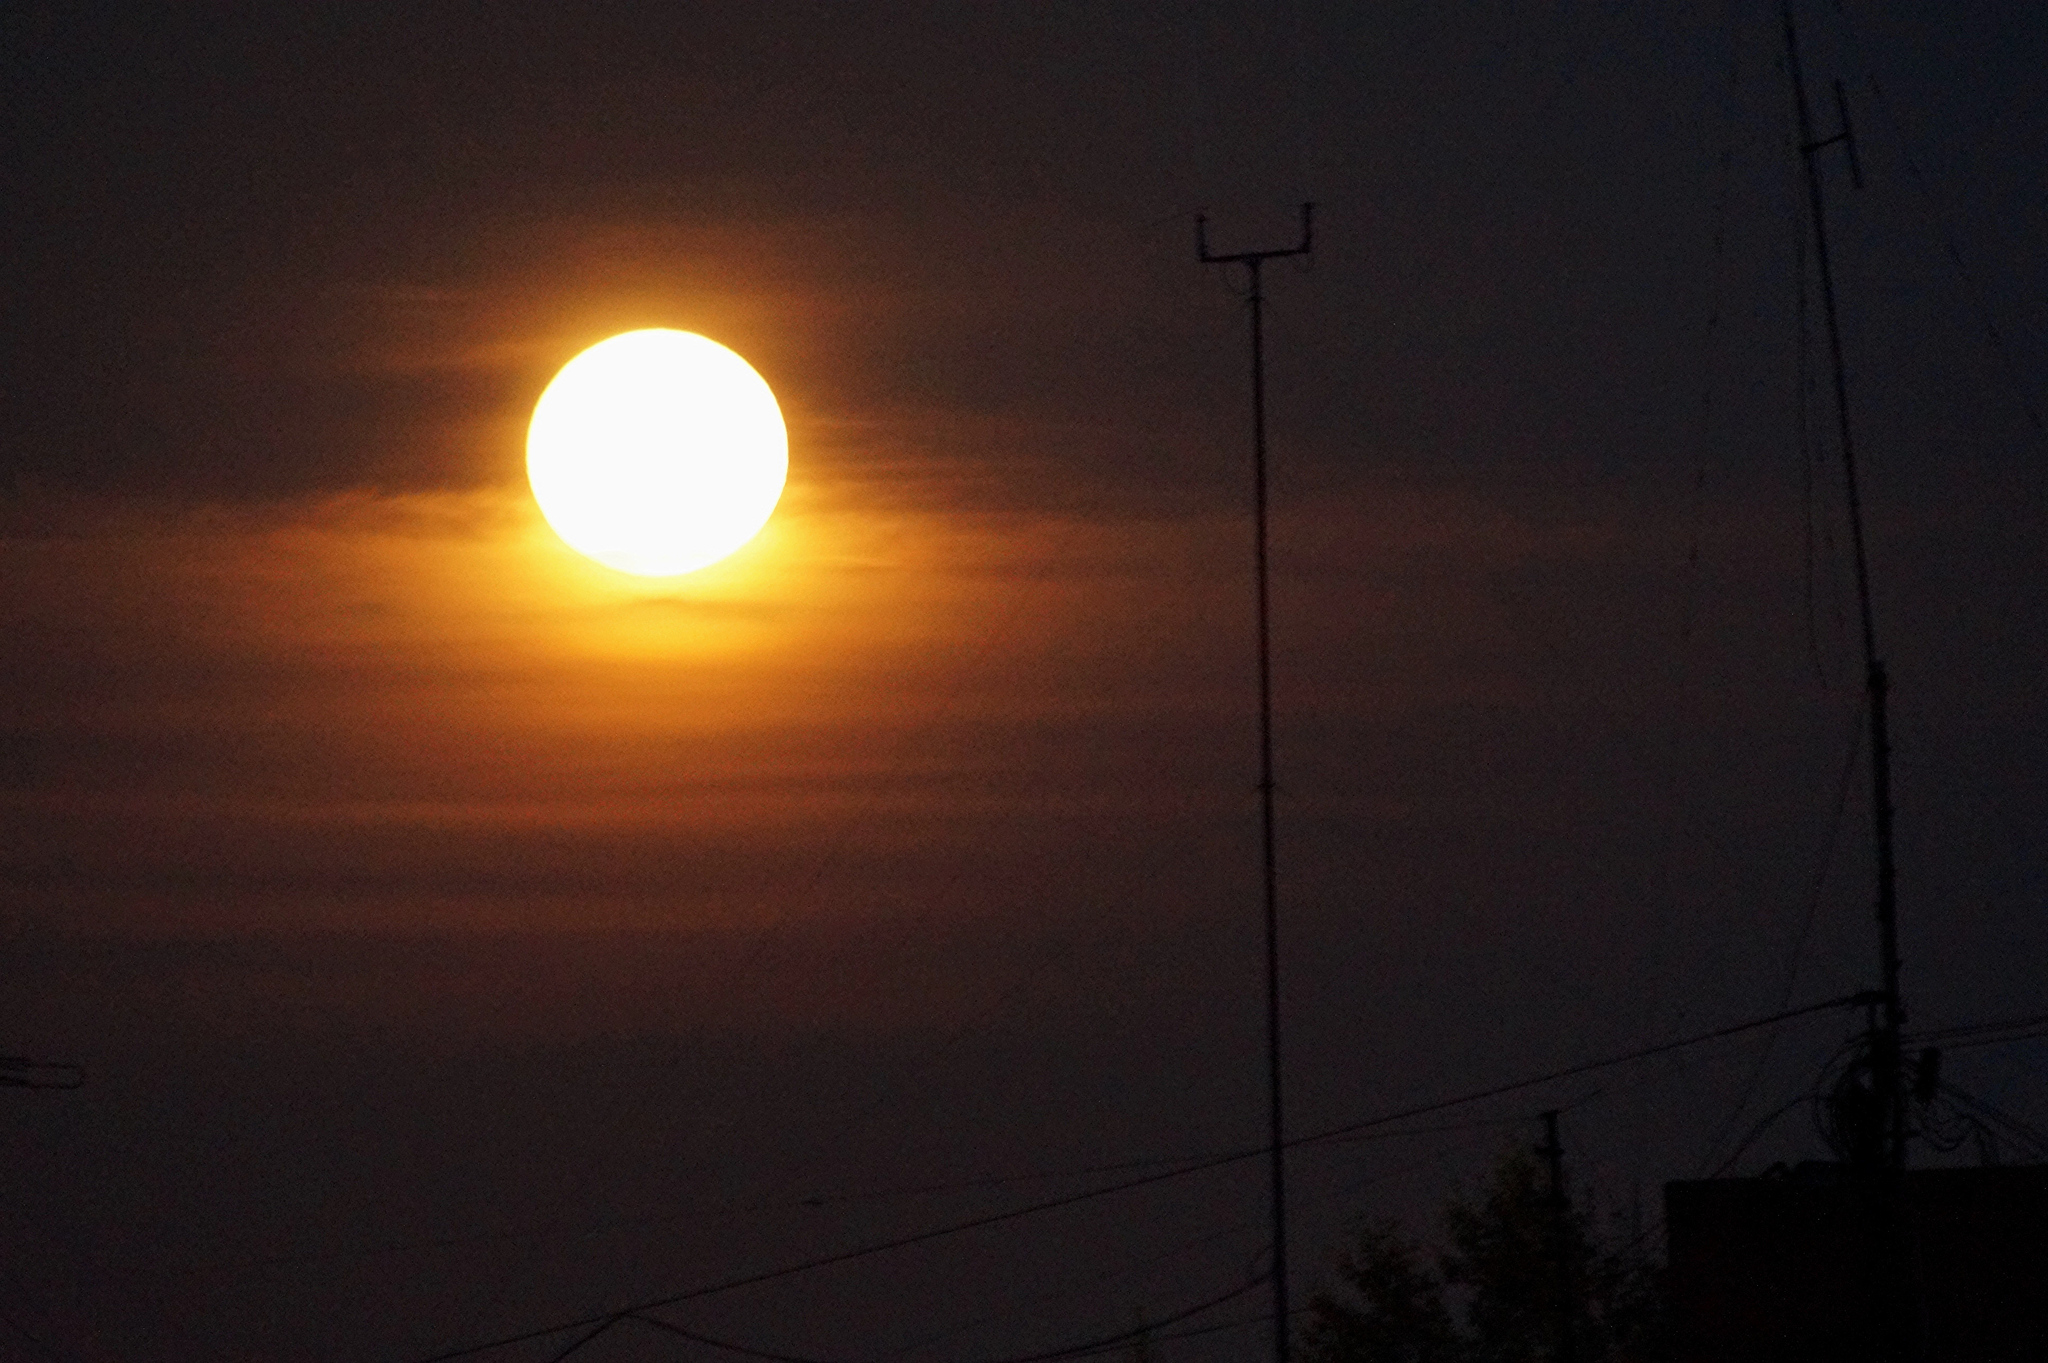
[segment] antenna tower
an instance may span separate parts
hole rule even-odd
[[[1209,250],[1205,215],[1196,216],[1198,259],[1204,265],[1243,265],[1247,273],[1252,387],[1257,651],[1267,1043],[1269,1153],[1272,1241],[1272,1284],[1275,1363],[1289,1363],[1289,1328],[1283,1110],[1282,1106],[1277,904],[1271,682],[1268,498],[1262,321],[1262,265],[1270,260],[1311,254],[1313,204],[1302,204],[1300,243],[1290,248],[1215,254]]]
[[[1878,653],[1843,353],[1817,153],[1839,143],[1844,149],[1854,185],[1861,189],[1861,174],[1844,91],[1839,80],[1834,85],[1840,130],[1831,137],[1817,139],[1813,131],[1790,0],[1780,0],[1789,70],[1796,103],[1801,156],[1804,166],[1829,345],[1834,402],[1852,544],[1871,748],[1873,833],[1876,846],[1876,909],[1881,977],[1879,1001],[1869,1028],[1872,1109],[1881,1125],[1874,1161],[1890,1171],[1904,1168],[1907,1136],[1906,1091],[1902,1074],[1901,1031],[1905,1016],[1900,985],[1888,715],[1888,673]]]

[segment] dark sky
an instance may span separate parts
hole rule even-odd
[[[406,1360],[1091,1186],[1100,1170],[1254,1143],[1263,1118],[1244,315],[1226,276],[1193,261],[1197,209],[1222,250],[1287,242],[1301,199],[1319,204],[1313,268],[1269,268],[1281,890],[1290,1123],[1308,1131],[1868,986],[1875,954],[1862,752],[1845,520],[1776,11],[1764,4],[818,4],[56,5],[0,9],[6,109],[0,323],[0,1050],[83,1063],[82,1090],[0,1096],[0,1359]],[[2024,6],[1799,8],[1824,129],[1843,80],[1867,188],[1825,160],[1882,644],[1893,674],[1905,983],[1915,1028],[2045,1011],[2048,795],[2048,315],[2048,21]],[[1243,1165],[679,1306],[674,1323],[762,1348],[830,1359],[990,1360],[1112,1332],[1242,1284],[1265,1246],[1262,1172]],[[703,331],[755,363],[790,418],[792,484],[769,530],[725,566],[649,584],[585,564],[551,538],[524,490],[522,433],[541,386],[585,345],[653,324]],[[1437,1129],[1299,1154],[1294,1251],[1305,1288],[1353,1214],[1422,1215],[1560,1105],[1578,1186],[1618,1215],[1728,1158],[1746,1129],[1807,1092],[1856,1019],[1834,1016],[1416,1122]],[[2027,1121],[2048,1122],[2048,1048],[2037,1042],[1956,1053],[1951,1077]],[[589,1361],[722,1356],[638,1326],[584,1349]],[[1796,1105],[1729,1168],[1821,1153]],[[1158,1344],[1162,1359],[1236,1358],[1264,1338],[1253,1328]],[[1255,1293],[1194,1322],[1253,1321]]]

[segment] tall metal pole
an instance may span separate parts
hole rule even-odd
[[[1874,1153],[1859,1157],[1875,1163],[1870,1190],[1871,1343],[1873,1358],[1909,1363],[1924,1356],[1920,1317],[1905,1249],[1903,1180],[1908,1132],[1901,1046],[1904,1013],[1900,984],[1887,702],[1888,676],[1877,646],[1844,360],[1817,152],[1840,143],[1844,148],[1853,180],[1860,189],[1861,177],[1845,94],[1839,82],[1835,85],[1839,131],[1825,139],[1814,135],[1790,0],[1781,0],[1780,7],[1797,119],[1829,345],[1833,394],[1850,526],[1870,729],[1873,834],[1876,845],[1876,916],[1879,933],[1880,1003],[1868,1033],[1874,1107],[1882,1124]]]
[[[1537,1151],[1545,1159],[1548,1175],[1549,1238],[1551,1242],[1556,1339],[1554,1357],[1557,1363],[1577,1363],[1576,1305],[1569,1198],[1566,1193],[1558,1110],[1542,1112],[1546,1141]]]
[[[1860,187],[1860,170],[1841,86],[1835,86],[1842,130],[1827,139],[1814,138],[1790,1],[1782,0],[1781,7],[1790,76],[1793,85],[1830,353],[1834,397],[1851,534],[1867,693],[1872,761],[1872,808],[1877,866],[1877,904],[1882,1003],[1871,1037],[1873,1095],[1884,1120],[1882,1163],[1891,1170],[1904,1167],[1907,1134],[1905,1086],[1902,1081],[1901,1030],[1905,1015],[1901,996],[1887,706],[1889,676],[1878,654],[1841,337],[1825,220],[1824,196],[1815,153],[1838,142],[1844,146],[1852,173]]]
[[[1312,247],[1312,203],[1301,208],[1301,241],[1293,248],[1215,255],[1208,250],[1205,217],[1197,217],[1198,260],[1205,264],[1242,264],[1247,268],[1252,384],[1256,610],[1262,848],[1263,921],[1265,954],[1269,1161],[1273,1258],[1271,1273],[1275,1363],[1288,1363],[1290,1348],[1279,981],[1279,962],[1271,682],[1268,498],[1262,327],[1262,264],[1269,259],[1308,255]]]

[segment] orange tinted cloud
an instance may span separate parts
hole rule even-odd
[[[11,634],[7,860],[17,913],[64,930],[122,934],[309,930],[702,929],[796,918],[847,918],[913,902],[968,916],[1017,911],[1036,893],[1087,894],[1079,860],[1118,840],[1138,848],[1116,874],[1187,880],[1192,899],[1226,892],[1190,853],[1250,810],[1249,532],[1241,513],[1176,507],[1163,514],[1003,509],[971,485],[977,469],[892,445],[1017,441],[1019,433],[968,421],[941,428],[904,420],[800,427],[798,474],[764,535],[724,563],[678,580],[631,579],[586,562],[553,538],[522,489],[332,497],[218,508],[17,499],[0,550],[0,622]],[[1367,717],[1503,697],[1518,685],[1477,651],[1504,611],[1475,589],[1491,567],[1600,556],[1601,537],[1445,494],[1383,489],[1290,507],[1279,529],[1282,709],[1343,734]],[[1287,797],[1302,808],[1333,797],[1320,778],[1344,761],[1326,742],[1301,753]]]
[[[1056,518],[860,505],[832,487],[799,480],[766,533],[726,563],[679,580],[634,580],[587,563],[555,540],[521,491],[354,496],[228,509],[19,502],[0,550],[0,621],[13,639],[9,757],[15,877],[38,907],[84,928],[292,927],[488,920],[580,926],[614,917],[681,925],[737,911],[763,854],[829,837],[873,848],[928,839],[932,820],[1000,810],[1016,726],[1097,703],[1064,690],[1117,618],[1129,623],[1111,654],[1169,627],[1116,588],[1136,531]]]

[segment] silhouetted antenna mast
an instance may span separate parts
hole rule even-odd
[[[1271,681],[1267,479],[1262,322],[1262,265],[1269,260],[1311,254],[1313,204],[1301,205],[1301,242],[1291,248],[1218,254],[1209,251],[1205,215],[1196,216],[1198,259],[1202,264],[1243,265],[1247,271],[1252,378],[1256,607],[1265,961],[1271,1203],[1274,1352],[1276,1363],[1288,1363],[1289,1335],[1283,1109],[1282,1105]]]
[[[1575,1324],[1576,1306],[1570,1202],[1566,1191],[1558,1109],[1541,1113],[1546,1139],[1536,1152],[1544,1159],[1548,1177],[1547,1197],[1548,1231],[1551,1247],[1556,1338],[1554,1356],[1556,1363],[1578,1363],[1577,1334]]]
[[[1793,87],[1829,346],[1834,400],[1853,553],[1862,650],[1865,669],[1872,769],[1872,805],[1877,866],[1876,910],[1881,974],[1880,1002],[1870,1026],[1872,1106],[1882,1122],[1880,1164],[1893,1170],[1905,1166],[1907,1091],[1902,1079],[1901,1029],[1905,1017],[1899,983],[1893,819],[1887,709],[1888,677],[1877,647],[1842,344],[1826,226],[1824,196],[1815,154],[1838,144],[1844,148],[1854,184],[1861,188],[1861,173],[1842,85],[1834,83],[1840,130],[1829,138],[1815,138],[1801,67],[1790,0],[1780,0],[1789,70]]]

